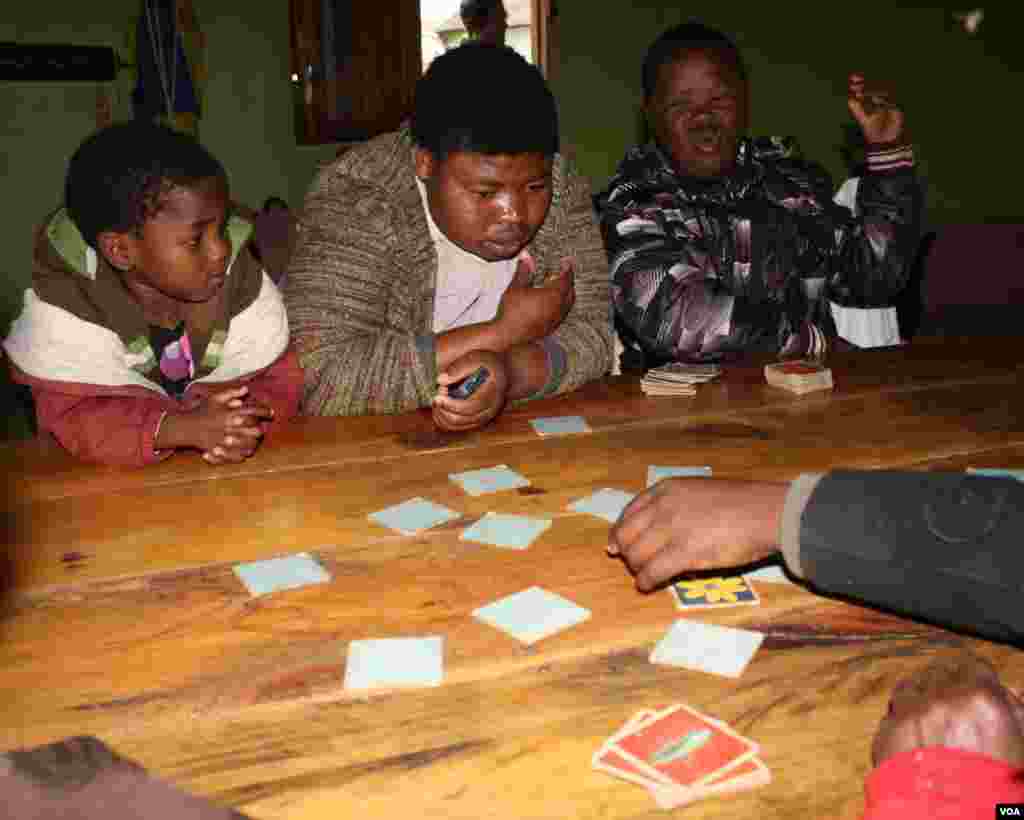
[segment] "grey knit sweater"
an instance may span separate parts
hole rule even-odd
[[[319,173],[306,199],[296,248],[288,271],[284,294],[292,333],[305,373],[304,410],[315,415],[349,415],[402,412],[429,404],[437,391],[433,325],[437,259],[415,179],[410,134],[404,130],[382,135],[345,153]],[[545,222],[528,248],[536,260],[538,280],[567,257],[575,258],[576,304],[550,339],[563,355],[549,356],[556,369],[546,392],[567,392],[610,371],[612,353],[608,267],[586,183],[558,154],[553,165],[553,200]]]

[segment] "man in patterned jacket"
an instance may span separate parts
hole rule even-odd
[[[627,152],[608,188],[595,198],[610,262],[617,329],[626,349],[622,362],[628,366],[650,366],[673,360],[710,360],[751,350],[768,350],[783,356],[821,356],[838,336],[859,345],[891,344],[899,340],[892,299],[905,285],[918,240],[922,198],[910,147],[904,140],[904,116],[883,94],[868,89],[863,76],[850,75],[848,107],[865,137],[867,173],[843,190],[850,208],[836,204],[831,178],[821,166],[798,157],[793,140],[744,137],[749,102],[746,66],[736,46],[724,35],[697,23],[685,23],[665,31],[649,48],[642,69],[645,111],[654,139]]]

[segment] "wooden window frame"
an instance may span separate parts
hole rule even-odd
[[[289,0],[291,57],[290,72],[296,143],[307,146],[358,141],[395,128],[411,113],[416,81],[422,73],[419,0]],[[552,54],[552,40],[557,41],[557,11],[552,0],[531,0],[531,37],[534,62],[551,83],[557,56]],[[345,44],[337,47],[345,67],[331,72],[330,65],[340,65],[323,59],[323,34],[321,22],[326,2],[332,2],[337,13],[347,16],[348,53],[344,53]],[[338,109],[341,102],[348,102],[344,110]]]

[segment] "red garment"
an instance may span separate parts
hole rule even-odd
[[[168,458],[173,451],[154,451],[154,439],[161,414],[181,412],[181,404],[176,400],[139,387],[104,388],[96,385],[46,381],[30,377],[11,364],[15,380],[31,386],[40,430],[52,433],[62,446],[76,456],[89,461],[130,466],[142,466]],[[227,382],[191,384],[185,392],[183,399],[199,398],[244,384],[248,386],[251,398],[274,409],[274,420],[263,427],[267,432],[297,415],[303,387],[303,375],[296,353],[290,348],[269,367],[244,378]]]
[[[947,747],[929,747],[898,754],[886,760],[870,774],[865,783],[866,805],[863,820],[991,820],[996,816],[995,805],[1002,803],[1024,803],[1024,770],[982,754]]]

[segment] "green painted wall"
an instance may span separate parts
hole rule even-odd
[[[844,101],[845,73],[854,68],[891,77],[903,101],[929,187],[932,222],[1021,221],[1024,165],[1017,157],[1022,125],[1020,72],[1003,64],[1017,50],[1012,38],[1024,20],[1024,7],[1001,9],[986,22],[990,35],[982,42],[949,30],[948,12],[935,8],[892,8],[867,0],[853,11],[833,4],[714,4],[704,19],[733,33],[747,54],[753,77],[752,121],[755,132],[798,135],[807,155],[820,160],[841,178],[840,125],[847,120]],[[201,137],[227,166],[236,199],[257,207],[268,194],[280,194],[299,204],[319,162],[334,155],[334,149],[295,146],[288,79],[288,0],[197,0],[201,24],[208,37],[210,79]],[[645,48],[661,29],[686,17],[685,8],[668,0],[643,0],[596,9],[593,0],[559,0],[561,57],[557,85],[565,135],[595,187],[602,185],[638,132],[639,64]],[[30,275],[32,229],[44,214],[59,204],[65,165],[74,148],[93,129],[96,89],[92,84],[0,84],[0,174],[4,192],[0,237],[5,252],[0,267],[0,331],[15,312]],[[0,41],[122,45],[139,7],[139,0],[105,0],[101,3],[49,0],[44,3],[10,2],[0,22]],[[117,116],[128,116],[128,78],[119,88]]]
[[[950,11],[939,8],[896,8],[869,0],[853,7],[827,3],[722,3],[694,5],[664,0],[636,0],[595,15],[593,0],[558,0],[562,57],[557,89],[566,139],[574,145],[580,166],[597,188],[605,183],[628,144],[636,140],[640,92],[640,63],[645,49],[661,30],[694,15],[734,35],[745,52],[752,74],[752,132],[797,136],[806,155],[825,164],[839,182],[845,175],[839,152],[841,125],[849,120],[844,101],[847,72],[858,70],[890,78],[904,106],[921,167],[928,183],[930,222],[1024,222],[1024,165],[1017,157],[1024,132],[1022,67],[1013,38],[1024,20],[1024,7],[1011,4],[991,9],[981,39],[971,39],[950,25]]]
[[[279,194],[299,205],[319,162],[334,155],[335,148],[297,147],[294,141],[288,73],[289,47],[288,0],[196,0],[200,23],[207,36],[210,79],[206,94],[207,110],[200,128],[200,137],[227,167],[235,199],[257,208],[268,195]],[[32,231],[45,214],[60,204],[66,163],[77,146],[95,127],[95,84],[0,83],[0,172],[4,195],[0,225],[0,247],[6,249],[0,267],[0,332],[20,308],[21,293],[30,280]],[[0,17],[0,41],[66,43],[122,46],[141,5],[139,0],[105,0],[95,3],[72,0],[9,3]],[[130,77],[119,81],[115,117],[130,116]]]

